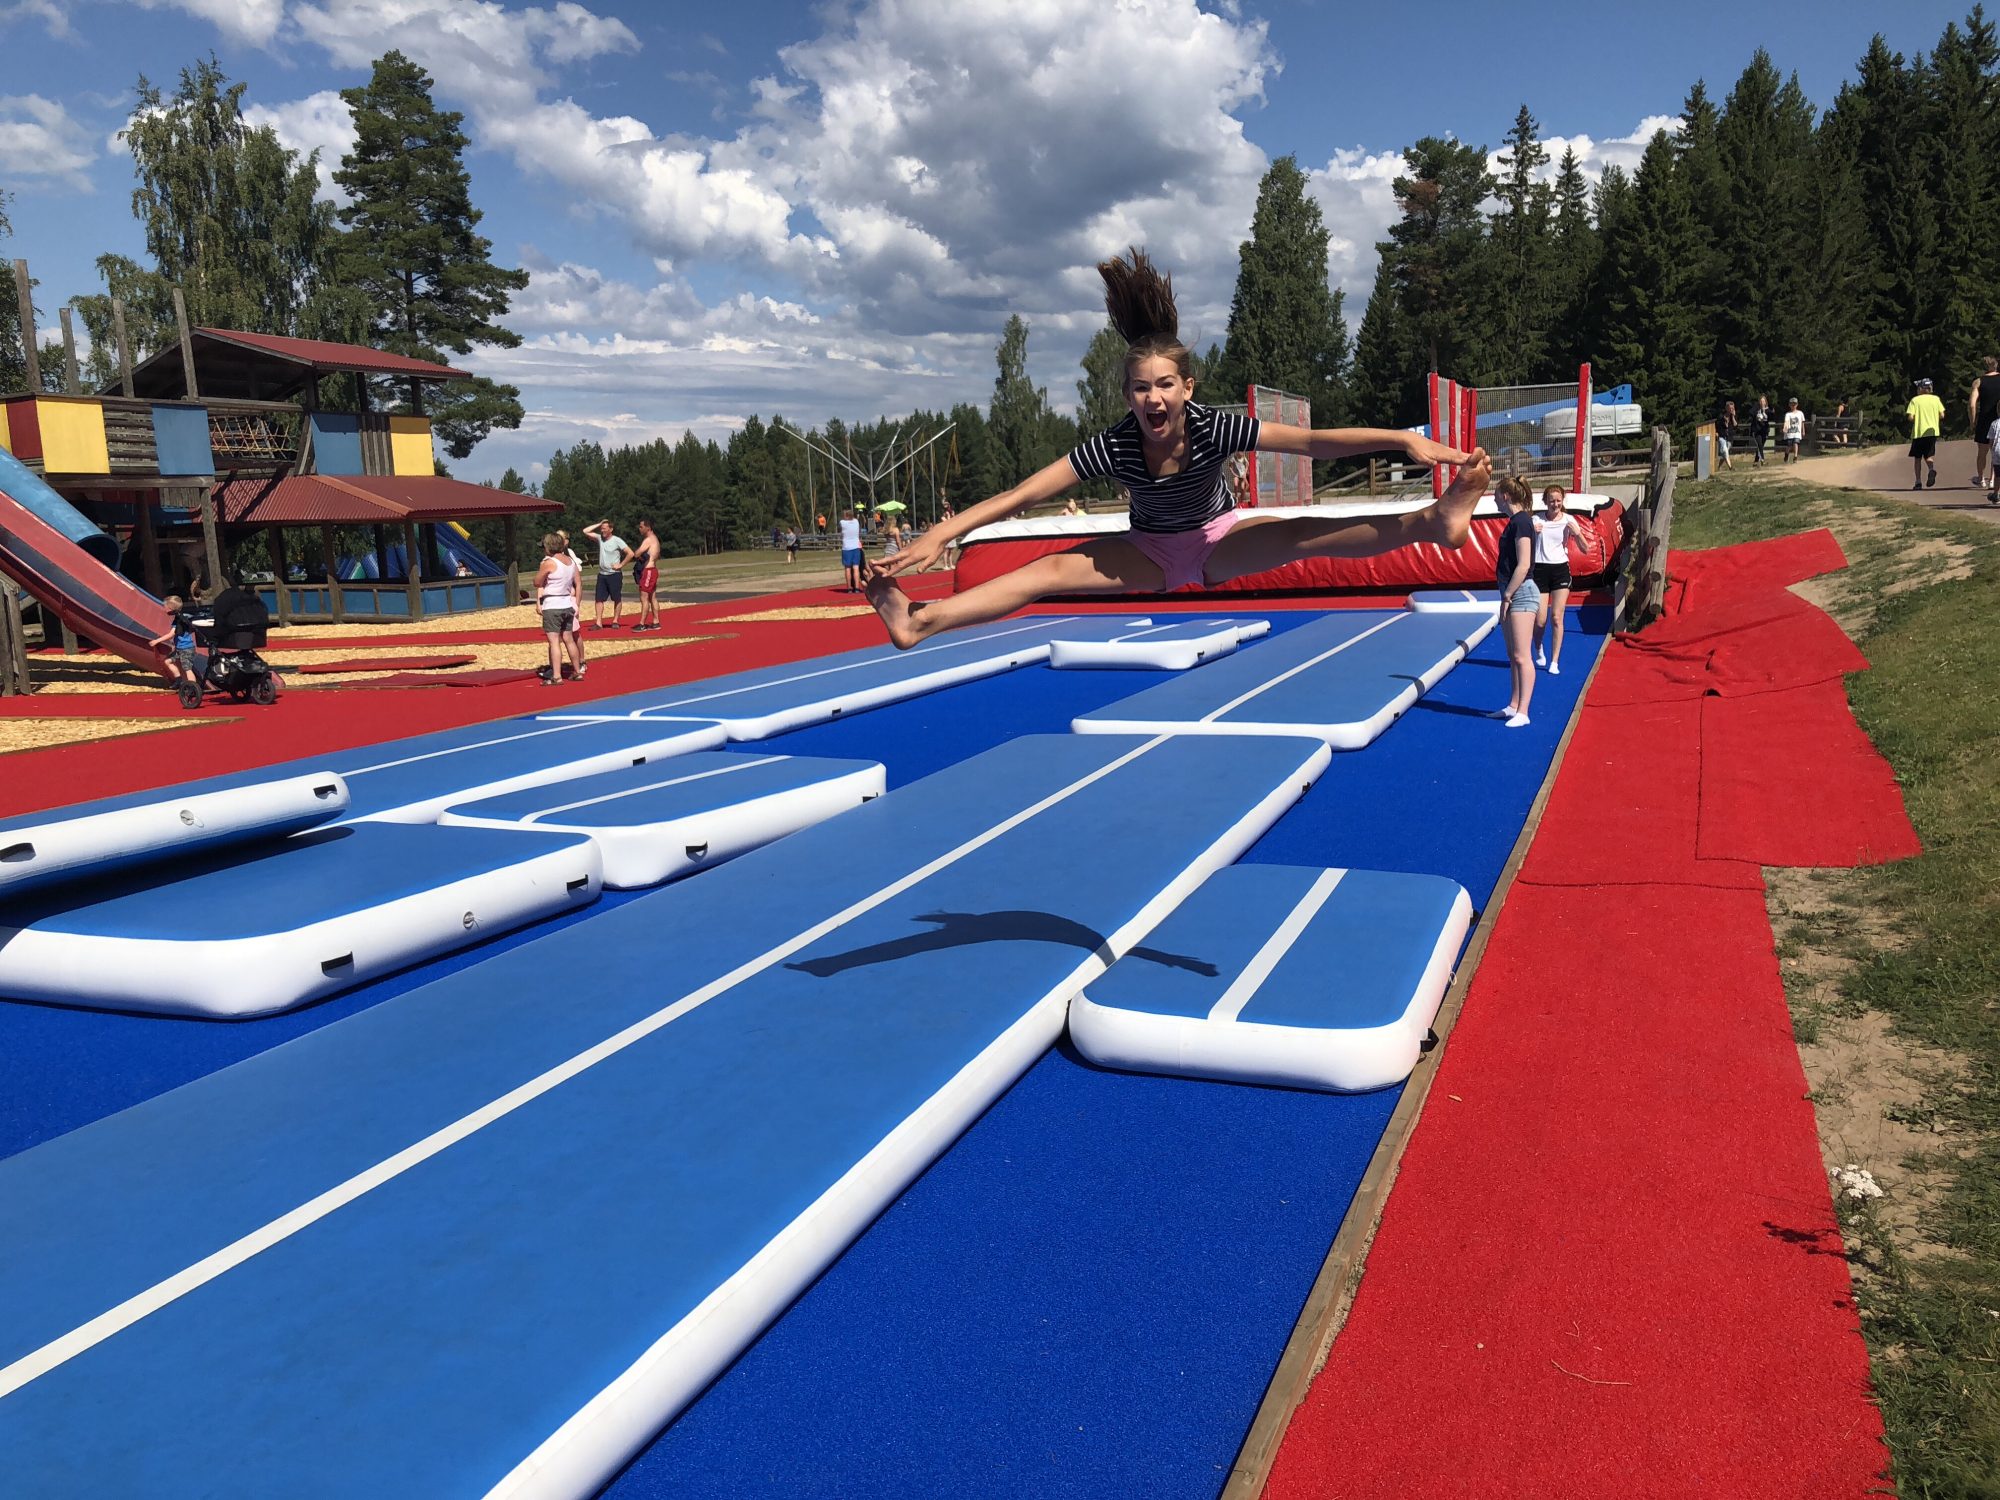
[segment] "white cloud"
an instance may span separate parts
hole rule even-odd
[[[268,45],[275,36],[284,16],[284,0],[137,0],[146,9],[172,8],[210,22],[232,39],[258,46]]]
[[[337,203],[345,203],[345,196],[333,182],[333,174],[356,139],[351,112],[337,90],[324,90],[297,100],[273,105],[252,104],[243,109],[244,119],[254,127],[272,127],[282,144],[303,156],[315,150],[320,153],[317,165],[321,195]]]
[[[52,0],[13,0],[13,3],[0,5],[0,25],[16,20],[31,18],[41,21],[47,34],[56,39],[69,39],[75,36],[64,9]]]
[[[16,181],[56,183],[80,191],[91,191],[87,170],[98,154],[96,135],[74,119],[62,104],[34,94],[0,97],[0,162]]]
[[[1617,165],[1629,175],[1634,172],[1653,136],[1661,130],[1677,136],[1685,126],[1679,115],[1648,115],[1628,135],[1598,140],[1587,134],[1547,137],[1543,143],[1551,159],[1540,175],[1546,180],[1553,180],[1566,147],[1574,150],[1583,173],[1593,183],[1599,179],[1607,166]]]

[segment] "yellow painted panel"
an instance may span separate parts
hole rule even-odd
[[[392,474],[399,476],[430,476],[436,473],[431,425],[427,418],[412,416],[390,416],[388,420],[390,437]]]
[[[42,437],[44,471],[53,474],[109,474],[107,439],[102,409],[96,402],[43,397],[36,401]]]
[[[7,408],[4,404],[0,404],[0,449],[12,453],[9,431]]]

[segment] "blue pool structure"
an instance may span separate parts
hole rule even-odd
[[[1493,895],[1608,627],[1607,610],[1572,610],[1573,671],[1538,683],[1533,724],[1509,731],[1485,716],[1509,689],[1501,642],[1473,614],[1244,609],[1270,633],[1184,671],[1051,668],[1052,639],[1118,640],[1141,616],[1038,617],[989,628],[944,657],[877,649],[609,701],[371,747],[201,783],[205,794],[316,772],[342,778],[350,804],[318,828],[117,869],[113,897],[80,875],[0,900],[0,993],[8,942],[40,926],[109,944],[171,941],[169,910],[230,931],[229,879],[296,865],[367,956],[368,850],[379,847],[398,914],[427,873],[519,867],[551,887],[533,912],[256,1020],[149,1014],[48,994],[0,1001],[0,1467],[24,1495],[343,1496],[1216,1495],[1401,1091],[1258,1086],[1090,1064],[1064,1033],[1080,991],[1156,1009],[1148,969],[1201,1001],[1256,990],[1262,1017],[1315,1025],[1310,976],[1371,941],[1411,951],[1356,953],[1365,996],[1327,1024],[1392,1023],[1400,997]],[[594,823],[689,841],[728,785],[765,802],[839,785],[840,798],[793,809],[727,858],[624,891],[564,865]],[[240,904],[260,934],[292,903],[274,888]],[[1266,717],[1222,733],[1184,730],[1255,704]],[[7,823],[22,842],[84,808]],[[1377,718],[1373,742],[1344,747],[1345,726]],[[1230,981],[1265,959],[1269,985]]]

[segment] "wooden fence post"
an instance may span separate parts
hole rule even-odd
[[[414,522],[406,520],[403,524],[405,559],[407,580],[408,614],[411,619],[420,619],[423,614],[422,594],[420,576],[420,560],[417,530]]]
[[[288,568],[282,526],[272,525],[268,532],[268,547],[271,557],[278,622],[280,626],[289,626],[292,621],[292,609]]]
[[[1675,485],[1677,474],[1669,431],[1655,427],[1653,434],[1651,461],[1643,497],[1631,516],[1630,551],[1618,583],[1615,616],[1620,631],[1639,630],[1663,613]]]
[[[27,386],[30,393],[41,393],[42,379],[32,297],[32,285],[27,260],[17,259],[12,263],[19,313],[20,335],[24,352]]]
[[[31,693],[32,685],[29,675],[24,622],[22,618],[19,588],[9,580],[0,580],[0,695],[10,696]]]
[[[338,559],[333,526],[329,523],[323,523],[321,528],[323,561],[330,600],[333,622],[338,623],[344,622],[344,602],[338,571]]]

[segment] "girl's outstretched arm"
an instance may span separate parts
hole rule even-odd
[[[1464,463],[1470,455],[1410,431],[1364,428],[1310,429],[1265,422],[1260,427],[1258,451],[1301,455],[1326,461],[1379,452],[1402,452],[1410,462],[1427,465]]]
[[[922,571],[935,564],[949,543],[978,528],[1005,519],[1031,505],[1055,498],[1081,483],[1067,456],[1050,463],[1012,488],[939,521],[894,556],[877,559],[869,565],[869,577],[887,577],[906,571]]]

